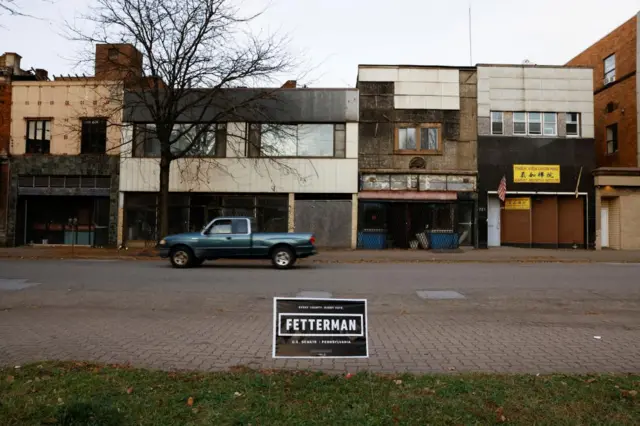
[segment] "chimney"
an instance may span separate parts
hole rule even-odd
[[[21,56],[16,53],[12,52],[6,52],[4,56],[5,56],[5,67],[10,68],[12,69],[12,73],[15,75],[19,75],[21,70],[20,68]]]
[[[48,75],[48,71],[44,69],[37,68],[36,70],[35,68],[35,75],[37,80],[40,81],[47,81],[49,80]]]
[[[288,80],[283,86],[282,84],[282,88],[292,89],[293,88],[297,88],[297,81],[295,80]]]

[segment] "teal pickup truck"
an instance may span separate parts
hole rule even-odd
[[[184,233],[167,236],[159,242],[158,249],[161,258],[169,258],[174,268],[185,268],[201,265],[205,260],[228,259],[271,259],[274,266],[279,269],[291,268],[299,258],[304,258],[317,254],[314,235],[310,233],[267,233],[251,232],[256,228],[254,218],[242,217],[220,217],[215,219],[203,228],[201,232]]]

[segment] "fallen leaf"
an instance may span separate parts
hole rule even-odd
[[[234,395],[235,397],[239,397],[242,396],[242,393],[238,392],[235,392]]]
[[[499,407],[496,411],[496,420],[499,422],[506,422],[507,419],[505,415],[504,414],[504,409],[501,407]]]
[[[637,396],[637,391],[633,390],[630,391],[626,390],[622,390],[621,392],[622,396],[627,397],[631,397],[633,398]]]
[[[64,402],[62,398],[58,398],[58,404],[62,405],[63,403],[64,405]]]
[[[567,383],[563,381],[560,383],[564,386],[567,386]]]
[[[596,380],[595,378],[591,378],[587,380],[586,379],[585,383],[590,383],[588,384],[595,382]]]
[[[191,407],[191,405],[192,407],[194,403],[194,399],[193,397],[189,397],[187,401],[187,405]]]
[[[402,383],[402,380],[394,380],[394,383],[397,385],[402,385],[403,381]]]
[[[20,365],[17,365],[13,368],[18,369],[22,368],[21,367]]]
[[[434,390],[430,388],[424,388],[423,391],[424,394],[433,395],[436,393],[435,390]]]
[[[38,377],[35,377],[35,382],[39,382],[42,380]]]
[[[454,371],[457,369],[454,367],[449,367],[448,370],[450,371]]]
[[[196,408],[192,408],[192,412],[197,414],[198,413],[198,409]]]
[[[49,424],[53,425],[58,423],[58,420],[56,418],[50,417],[52,418],[47,418],[43,420],[42,421],[43,425],[44,424],[50,425]]]
[[[44,381],[50,380],[51,378],[51,376],[47,375],[43,375],[41,379]]]
[[[9,375],[9,376],[6,377],[6,381],[9,383],[15,382],[13,381],[15,380],[14,376]]]
[[[133,392],[133,388],[131,387],[129,387],[126,392],[128,393],[126,394],[132,394]]]

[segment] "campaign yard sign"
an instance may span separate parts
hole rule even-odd
[[[352,299],[288,298],[274,297],[273,340],[273,358],[368,358],[367,319],[367,306],[366,299]]]

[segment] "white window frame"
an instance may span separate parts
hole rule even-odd
[[[505,131],[504,126],[504,112],[500,111],[491,111],[490,114],[490,129],[491,135],[504,135]],[[501,124],[501,132],[499,133],[494,132],[493,124],[498,122],[499,121],[494,121],[494,114],[500,114],[500,119],[499,123]]]
[[[545,136],[551,137],[559,135],[558,134],[558,117],[557,113],[553,112],[543,112],[542,115],[542,135]],[[545,133],[545,126],[548,124],[546,120],[546,115],[548,114],[552,114],[555,118],[554,122],[553,123],[554,127],[553,132],[554,133],[548,134]]]
[[[544,123],[543,113],[534,111],[532,112],[527,112],[527,133],[528,135],[537,136],[541,136],[543,135],[543,131]],[[530,127],[531,122],[538,124],[540,124],[540,133],[532,133]],[[539,114],[540,116],[540,120],[538,121],[532,121],[531,118],[531,114]]]
[[[581,113],[569,112],[565,114],[565,131],[566,137],[571,138],[573,138],[580,137],[581,131]],[[576,134],[570,134],[568,131],[567,126],[570,124],[576,124]],[[576,116],[576,121],[570,121],[569,118],[570,114],[575,114]]]
[[[516,135],[528,135],[528,112],[519,111],[517,112],[513,112],[513,134]],[[524,121],[518,121],[518,123],[524,123],[524,132],[522,133],[516,132],[516,114],[523,114],[524,116]]]

